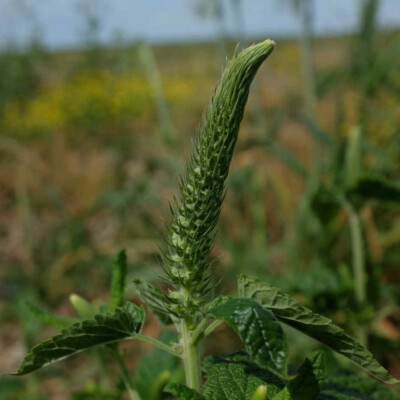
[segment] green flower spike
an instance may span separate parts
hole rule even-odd
[[[190,158],[185,176],[181,180],[179,198],[176,202],[175,209],[171,207],[172,219],[167,235],[167,248],[164,254],[167,260],[166,271],[169,281],[181,290],[173,294],[187,304],[205,294],[209,285],[210,253],[213,245],[215,228],[220,212],[225,192],[225,183],[248,96],[250,86],[259,67],[274,49],[275,42],[268,40],[254,45],[235,55],[228,63],[222,78],[206,111],[195,144],[195,148]]]

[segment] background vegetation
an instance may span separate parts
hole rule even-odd
[[[0,263],[0,373],[13,371],[28,347],[54,332],[50,327],[44,332],[26,304],[43,304],[69,318],[74,314],[67,297],[73,292],[95,303],[105,302],[111,274],[111,258],[121,248],[127,248],[130,278],[144,278],[157,282],[160,265],[157,255],[169,203],[177,192],[177,179],[191,139],[221,71],[223,60],[234,51],[237,38],[228,38],[223,28],[223,11],[217,2],[201,2],[194,10],[222,25],[216,42],[152,46],[145,43],[119,43],[105,49],[97,38],[99,19],[87,13],[87,34],[80,50],[50,51],[37,39],[23,49],[9,47],[0,54]],[[296,295],[302,303],[332,319],[368,345],[379,361],[395,376],[400,378],[400,173],[400,32],[377,30],[376,21],[379,0],[360,0],[359,30],[356,34],[312,39],[312,6],[306,1],[292,2],[304,24],[299,39],[278,39],[276,52],[260,71],[251,94],[229,179],[229,187],[214,251],[216,281],[223,277],[226,285],[217,290],[229,294],[238,271],[260,277]],[[82,355],[23,379],[0,377],[0,399],[107,399],[110,384],[106,372]],[[222,327],[211,336],[206,352],[233,351],[239,343]],[[293,334],[295,356],[300,360],[313,348]],[[129,347],[131,368],[136,368],[137,357],[151,350],[135,343]],[[148,322],[144,331],[154,337],[160,333],[156,320]],[[242,2],[231,0],[239,22]],[[132,285],[127,288],[131,300],[138,301]],[[339,361],[331,356],[331,369],[337,368]],[[115,369],[110,360],[102,360],[108,369]]]

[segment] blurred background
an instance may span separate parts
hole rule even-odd
[[[253,85],[229,177],[227,194],[213,254],[215,282],[223,280],[216,291],[234,294],[238,272],[258,276],[293,294],[300,302],[327,316],[369,346],[381,363],[400,379],[400,0],[155,0],[139,1],[81,0],[0,0],[0,373],[13,372],[28,348],[56,331],[35,319],[26,304],[35,304],[69,318],[74,314],[68,295],[75,293],[98,305],[107,300],[113,254],[126,247],[129,259],[129,278],[145,278],[157,284],[160,270],[158,249],[169,213],[168,203],[178,191],[178,173],[182,173],[191,141],[227,59],[239,48],[269,37],[277,42],[276,50],[261,68]],[[81,355],[24,378],[0,378],[0,399],[122,399],[124,395],[112,392],[110,379],[97,358]],[[236,350],[235,336],[222,327],[210,339],[205,353]],[[288,330],[294,363],[319,345]],[[133,343],[128,349],[133,370],[138,356],[150,350]],[[161,330],[155,319],[151,319],[144,330],[155,337]],[[138,302],[132,283],[127,285],[127,298]],[[330,357],[332,368],[344,365],[341,360]]]

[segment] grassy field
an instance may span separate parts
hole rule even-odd
[[[149,48],[141,44],[122,48],[50,53],[35,47],[25,54],[0,54],[0,129],[0,260],[0,335],[1,373],[14,371],[27,347],[55,332],[34,322],[24,303],[33,302],[69,317],[74,314],[67,297],[74,292],[98,304],[106,301],[111,258],[121,248],[127,248],[130,278],[146,278],[158,283],[159,260],[157,244],[161,243],[168,206],[178,189],[178,178],[192,138],[222,70],[221,58],[214,43],[196,43]],[[365,75],[357,66],[357,40],[353,36],[318,39],[314,47],[318,102],[315,119],[308,116],[303,105],[303,85],[301,60],[297,40],[278,40],[275,52],[259,72],[249,100],[229,179],[229,187],[213,254],[216,280],[225,278],[226,285],[217,289],[223,293],[231,293],[235,275],[241,271],[262,277],[291,292],[305,304],[333,318],[335,322],[364,337],[375,354],[394,376],[400,377],[400,267],[400,203],[378,199],[363,203],[359,210],[366,259],[368,303],[360,307],[353,291],[351,234],[345,209],[330,215],[331,205],[315,196],[321,186],[330,190],[346,178],[345,150],[357,125],[361,130],[361,168],[382,175],[388,182],[400,182],[400,38],[397,32],[381,34],[374,45],[372,63]],[[79,399],[70,394],[84,389],[108,391],[109,380],[83,355],[22,380],[0,378],[0,399]],[[227,352],[239,345],[234,337],[221,329],[215,335],[224,336]],[[307,350],[316,345],[299,341],[294,356],[300,359]],[[135,345],[129,348],[134,365],[135,356],[149,350]],[[160,331],[154,319],[145,328],[151,336]],[[128,286],[128,297],[137,301],[133,285]],[[322,218],[309,213],[322,206]],[[212,338],[206,352],[213,352]],[[236,46],[229,42],[230,55]]]

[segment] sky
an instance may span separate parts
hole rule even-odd
[[[53,48],[76,47],[82,43],[86,27],[82,11],[89,3],[89,10],[100,18],[100,37],[102,42],[111,43],[117,38],[128,41],[139,39],[156,43],[163,42],[188,41],[210,39],[221,31],[215,20],[201,19],[194,11],[193,0],[0,0],[0,47],[9,44],[23,44],[29,41],[34,33],[48,46]],[[279,37],[296,35],[299,30],[299,20],[288,4],[288,0],[242,0],[244,12],[244,22],[239,28],[249,36]],[[357,26],[360,0],[315,0],[315,32],[322,35],[326,34],[353,31]],[[381,0],[379,22],[382,27],[400,27],[400,0]],[[225,24],[227,32],[233,35],[238,34],[237,25],[231,11],[230,0],[222,0],[225,12]]]

